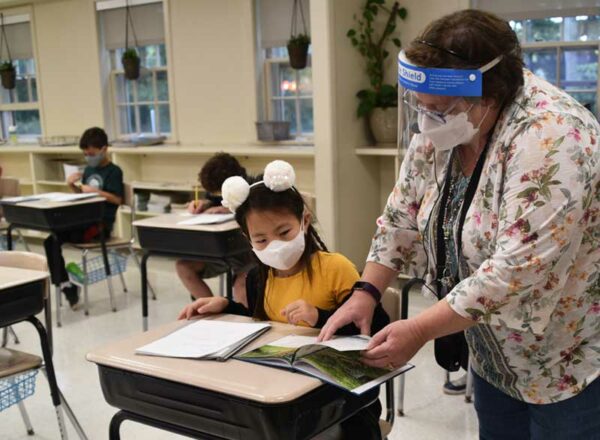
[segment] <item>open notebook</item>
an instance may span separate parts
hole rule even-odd
[[[298,336],[292,335],[280,339],[240,355],[235,359],[271,366],[289,369],[312,376],[356,394],[361,394],[414,367],[409,363],[392,371],[368,366],[362,363],[360,352],[367,347],[370,337],[361,335],[335,338],[329,341],[318,343],[316,337]]]
[[[266,332],[271,326],[267,323],[239,323],[214,320],[199,320],[191,323],[151,343],[136,349],[136,354],[170,357],[205,359],[222,361],[226,360],[250,342]]]

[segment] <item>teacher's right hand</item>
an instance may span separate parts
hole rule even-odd
[[[374,310],[377,304],[373,298],[368,293],[358,290],[351,294],[353,295],[330,317],[321,331],[318,338],[319,341],[329,340],[340,328],[348,324],[353,323],[360,329],[360,333],[366,335],[370,335],[371,326]]]

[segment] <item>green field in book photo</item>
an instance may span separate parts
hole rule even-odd
[[[298,348],[281,347],[269,345],[265,345],[246,353],[241,355],[240,358],[256,359],[269,358],[280,358],[285,360],[291,363],[296,352]]]
[[[349,351],[341,352],[329,348],[325,348],[301,357],[301,361],[307,363],[321,371],[337,382],[342,386],[351,390],[378,378],[390,372],[383,369],[368,366],[360,361],[360,351]]]

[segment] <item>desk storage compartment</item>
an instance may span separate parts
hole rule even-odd
[[[139,226],[137,228],[139,241],[142,248],[147,250],[165,253],[196,255],[205,257],[224,258],[229,256],[238,255],[250,251],[250,246],[239,229],[229,231],[217,232],[200,231],[165,228],[158,228]]]
[[[76,227],[99,223],[103,217],[104,209],[104,201],[84,204],[70,205],[46,209],[33,208],[11,204],[4,204],[3,207],[4,216],[9,223],[35,229],[60,231]]]
[[[378,398],[378,389],[358,397],[332,386],[324,385],[293,401],[276,404],[266,404],[210,391],[183,384],[99,365],[100,382],[106,401],[112,406],[158,420],[191,429],[217,438],[228,439],[259,440],[308,439],[355,413]]]
[[[38,314],[42,311],[44,306],[43,297],[45,286],[45,279],[21,285],[8,289],[0,295],[0,327],[4,327],[23,320],[29,316]]]

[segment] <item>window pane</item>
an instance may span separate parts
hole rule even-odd
[[[165,104],[158,105],[159,118],[160,132],[163,134],[171,132],[171,126],[169,109],[169,105]]]
[[[167,71],[158,71],[156,74],[157,101],[168,101],[169,99],[168,92],[168,88]]]
[[[39,112],[38,110],[24,110],[22,111],[13,111],[13,117],[14,123],[17,129],[17,135],[37,135],[41,134],[41,130]]]
[[[124,74],[117,74],[115,78],[116,86],[117,102],[122,103],[129,103],[134,102],[134,97],[133,92],[134,82],[132,81],[126,80]]]
[[[312,67],[306,67],[305,69],[298,71],[299,75],[299,92],[300,96],[312,96],[313,92],[312,79]]]
[[[32,102],[36,102],[38,101],[37,86],[37,81],[35,77],[31,77],[30,81],[31,83]]]
[[[597,118],[599,115],[597,105],[597,98],[595,92],[572,92],[569,94],[576,99],[585,107],[593,113]]]
[[[600,40],[600,16],[578,16],[574,17],[566,17],[564,23],[564,39],[567,41],[587,41]]]
[[[314,133],[313,114],[313,99],[300,99],[300,113],[301,119],[302,133]]]
[[[160,44],[159,47],[159,65],[162,66],[167,66],[167,59],[166,52],[166,48],[165,44]]]
[[[135,116],[135,106],[119,106],[120,131],[125,134],[138,132],[137,131]]]
[[[548,81],[556,84],[557,78],[557,53],[556,49],[547,49],[543,50],[528,50],[524,52],[524,60],[527,67],[529,69],[535,74]]]
[[[16,102],[20,102],[21,103],[25,102],[29,102],[29,95],[27,83],[27,80],[24,78],[17,77],[15,89]]]
[[[535,19],[525,20],[525,29],[526,41],[532,42],[533,41],[557,41],[561,39],[561,24],[563,20],[562,17],[551,17],[553,18]]]
[[[276,97],[281,96],[295,96],[297,84],[296,79],[295,70],[288,65],[280,63],[271,63],[272,83],[272,96]]]
[[[523,21],[519,20],[510,20],[509,23],[511,27],[516,34],[520,42],[526,41],[525,40],[525,30],[524,26]]]
[[[152,74],[148,73],[140,76],[137,82],[138,102],[150,101],[154,101],[154,94],[152,82]]]
[[[582,49],[565,49],[561,55],[561,64],[560,87],[567,90],[572,89],[596,89],[598,77],[598,49],[590,48]]]
[[[140,123],[140,132],[145,133],[153,133],[157,132],[156,119],[156,112],[153,105],[139,105]]]

